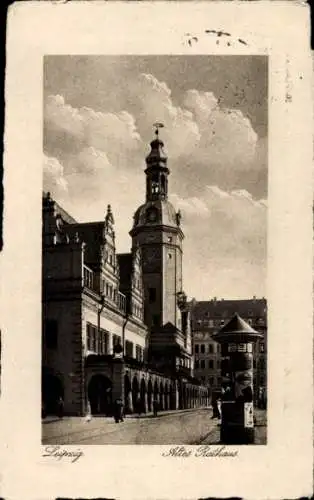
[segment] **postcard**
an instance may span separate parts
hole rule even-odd
[[[313,374],[312,143],[311,56],[309,44],[309,11],[306,5],[290,3],[161,2],[29,3],[12,5],[8,21],[4,177],[4,247],[2,253],[2,359],[1,402],[3,414],[2,494],[6,497],[53,498],[198,498],[203,497],[294,498],[313,494]]]

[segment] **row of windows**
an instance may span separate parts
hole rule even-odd
[[[108,354],[109,336],[109,332],[102,330],[98,331],[96,327],[90,324],[87,324],[87,350],[95,352],[99,354]]]
[[[191,360],[188,358],[177,358],[177,363],[176,363],[179,368],[179,366],[187,368],[191,368]]]
[[[94,273],[89,269],[85,266],[84,267],[83,274],[84,282],[84,286],[90,289],[93,289],[94,287]]]
[[[141,319],[143,318],[143,308],[141,306],[137,306],[139,305],[133,303],[132,310],[132,314],[137,317]]]
[[[206,352],[211,353],[220,352],[220,344],[214,343],[211,343],[207,344],[207,351],[206,349],[206,345],[204,344],[195,344],[194,346],[194,350],[195,354],[202,353],[200,354],[205,354]]]
[[[110,333],[103,330],[100,331],[100,334],[97,343],[97,328],[91,324],[87,324],[87,349],[95,352],[98,354],[110,354],[109,349],[109,337]],[[126,340],[125,343],[125,355],[134,358],[134,346],[133,342]],[[144,349],[140,346],[136,344],[135,348],[135,356],[138,361],[143,361],[144,357]],[[117,345],[121,345],[121,337],[113,333],[112,338],[113,348]]]
[[[194,344],[194,353],[197,354],[208,354],[206,353],[212,354],[217,352],[218,354],[221,350],[221,345],[213,342],[212,343],[204,344],[197,344],[199,343]],[[261,353],[265,352],[265,343],[261,342],[258,345],[259,352]],[[253,350],[255,353],[256,349],[256,348],[254,344],[253,345]],[[232,344],[230,344],[231,348]],[[243,344],[239,344],[239,346],[241,345]]]
[[[202,376],[200,378],[203,384],[207,384],[211,386],[212,387],[216,387],[221,385],[222,381],[221,377],[212,377],[214,376],[208,377]]]
[[[227,320],[221,319],[200,319],[196,320],[196,324],[199,326],[214,328],[214,327],[218,328],[224,326],[224,325],[230,318],[225,319]],[[251,325],[264,326],[266,325],[266,320],[263,318],[247,318],[245,321]]]
[[[203,360],[195,360],[195,369],[201,368],[202,369],[208,368],[211,369],[217,368],[218,370],[220,367],[220,360],[216,360],[216,363],[212,359],[208,360],[207,360],[201,359]],[[216,364],[216,366],[214,365]]]
[[[121,311],[125,311],[126,307],[126,299],[124,295],[111,283],[105,281],[107,280],[102,279],[101,284],[101,293],[105,295],[106,298],[114,302],[118,307]],[[94,273],[88,268],[84,265],[84,286],[90,289],[94,289]]]
[[[203,384],[207,384],[212,387],[217,387],[221,386],[222,380],[222,378],[220,377],[216,377],[212,376],[208,377],[204,376],[201,376],[200,379],[201,380]],[[265,386],[266,382],[266,380],[264,376],[260,376],[258,381],[256,380],[254,380],[254,385]]]

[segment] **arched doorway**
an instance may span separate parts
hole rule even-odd
[[[48,415],[57,415],[57,404],[60,397],[64,400],[64,388],[62,383],[60,379],[56,375],[43,373],[42,378],[42,402],[44,406],[45,413]]]
[[[88,385],[88,396],[91,408],[91,412],[93,415],[102,414],[107,415],[111,415],[112,411],[112,384],[111,380],[107,377],[101,374],[96,374],[98,375],[93,375]]]

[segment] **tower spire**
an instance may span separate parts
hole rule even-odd
[[[146,158],[147,167],[145,173],[147,177],[146,188],[146,201],[160,200],[166,200],[168,193],[168,180],[169,170],[167,166],[167,157],[164,151],[164,143],[159,138],[159,132],[160,128],[164,128],[164,124],[160,122],[155,122],[153,125],[155,129],[155,134],[156,138],[150,143],[151,149],[150,153]]]

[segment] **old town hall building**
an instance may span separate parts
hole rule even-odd
[[[111,414],[114,400],[122,397],[127,412],[132,412],[140,406],[143,412],[151,411],[153,398],[157,399],[161,410],[190,408],[208,405],[208,390],[194,376],[189,310],[182,286],[182,244],[184,236],[181,226],[181,216],[168,200],[168,168],[166,155],[156,129],[156,137],[151,143],[151,150],[146,159],[146,202],[135,211],[131,237],[131,253],[116,254],[114,217],[109,204],[103,222],[78,223],[46,192],[43,197],[43,297],[42,382],[42,402],[47,413],[54,413],[58,399],[62,397],[66,415],[83,415],[89,405],[93,414]]]

